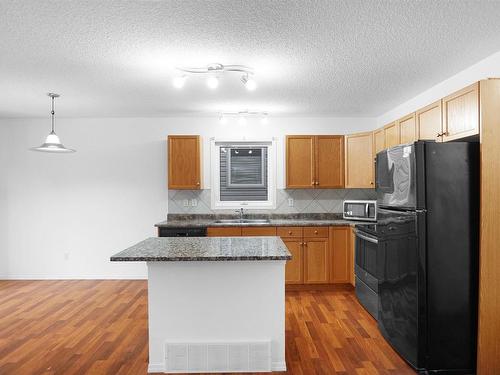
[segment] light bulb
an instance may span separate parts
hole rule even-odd
[[[238,120],[238,124],[241,125],[247,124],[246,123],[246,118],[244,116],[240,116]]]
[[[46,138],[45,143],[52,144],[59,144],[61,143],[59,137],[53,132],[51,132]]]
[[[173,82],[173,86],[178,89],[182,88],[184,85],[186,81],[187,77],[183,75],[184,76],[178,76],[174,77]]]
[[[209,88],[213,90],[217,88],[219,84],[219,81],[217,76],[212,76],[208,77],[206,82],[208,87]]]
[[[251,78],[247,78],[245,83],[245,87],[250,91],[254,91],[257,87],[257,84],[255,80]]]
[[[264,124],[268,124],[269,120],[266,114],[263,118],[262,116],[261,123]]]

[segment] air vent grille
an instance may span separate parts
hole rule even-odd
[[[250,342],[209,342],[169,343],[165,343],[165,371],[173,373],[220,372],[267,372],[271,371],[271,360],[270,341]]]

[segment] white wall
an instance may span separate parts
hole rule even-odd
[[[0,278],[133,278],[146,276],[146,266],[141,263],[110,263],[109,256],[147,237],[156,235],[153,224],[166,218],[168,195],[166,184],[166,156],[165,137],[169,134],[202,134],[204,141],[204,168],[205,184],[209,182],[209,137],[278,137],[278,179],[283,185],[283,135],[288,134],[339,134],[368,130],[374,127],[375,119],[367,118],[352,119],[334,118],[272,118],[267,126],[252,120],[244,126],[237,125],[235,120],[222,125],[214,118],[140,118],[62,119],[58,121],[58,132],[64,144],[77,150],[76,154],[60,155],[30,152],[26,149],[41,144],[49,129],[49,119],[0,119],[0,134],[3,147],[0,152]]]
[[[388,123],[404,116],[446,96],[479,80],[489,78],[500,78],[500,51],[499,51],[455,75],[428,89],[417,96],[403,103],[378,117],[377,120],[377,125],[382,126]]]

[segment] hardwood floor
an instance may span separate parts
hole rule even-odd
[[[147,281],[79,281],[0,281],[0,374],[18,375],[57,374],[146,374],[148,357],[147,309]],[[287,374],[358,374],[415,374],[381,337],[374,321],[357,302],[352,290],[340,289],[332,291],[291,291],[286,293],[286,346]]]

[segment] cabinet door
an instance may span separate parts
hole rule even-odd
[[[442,141],[442,109],[441,100],[440,100],[421,109],[416,112],[416,121],[418,136],[418,140],[435,140],[439,142]]]
[[[315,165],[314,154],[314,136],[286,136],[286,188],[313,188],[315,180],[314,169]]]
[[[193,136],[168,136],[168,189],[201,189],[200,153],[200,137],[195,135]]]
[[[448,141],[461,138],[479,134],[479,83],[476,83],[442,99],[443,112],[443,129],[444,127],[443,141]]]
[[[321,284],[329,282],[329,270],[330,260],[329,243],[328,238],[304,238],[304,284]]]
[[[352,256],[350,246],[351,241],[350,240],[351,232],[350,227],[330,227],[331,253],[331,264],[332,262],[330,281],[333,283],[350,283],[354,267],[351,262],[352,262],[351,258]]]
[[[402,118],[398,120],[398,124],[400,133],[400,143],[402,144],[411,143],[417,140],[415,117],[415,112],[409,115]]]
[[[207,230],[207,236],[210,237],[230,237],[241,236],[241,227],[208,227]]]
[[[315,187],[320,188],[340,188],[344,187],[344,136],[316,136],[315,148],[316,152],[315,158],[316,162]]]
[[[276,236],[276,227],[242,227],[241,230],[241,235],[244,236]]]
[[[350,282],[354,287],[355,285],[355,236],[355,232],[354,227],[350,227],[350,237],[349,250],[350,268]]]
[[[348,135],[345,138],[345,168],[346,172],[345,176],[345,188],[374,188],[374,166],[373,143],[373,132]]]
[[[385,149],[385,132],[383,128],[376,130],[373,133],[373,143],[374,153],[375,155],[379,152]]]
[[[388,148],[395,146],[400,144],[400,131],[399,126],[397,122],[392,122],[394,123],[389,124],[384,127],[385,143],[385,147]]]
[[[303,247],[301,239],[291,238],[282,238],[283,241],[292,255],[292,259],[286,262],[285,275],[285,284],[302,284],[304,280],[303,273]]]

